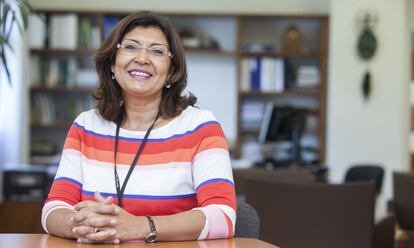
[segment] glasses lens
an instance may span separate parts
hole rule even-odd
[[[168,49],[164,46],[153,46],[149,48],[142,47],[136,44],[128,43],[122,43],[124,44],[119,44],[117,47],[120,49],[123,54],[130,56],[136,56],[140,55],[140,52],[144,49],[148,50],[148,56],[159,59],[164,57],[168,57],[169,53]]]

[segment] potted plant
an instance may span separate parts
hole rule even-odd
[[[9,84],[11,84],[11,78],[10,71],[8,65],[5,51],[8,49],[13,52],[13,47],[9,39],[14,27],[17,27],[22,35],[27,26],[28,22],[28,17],[31,11],[31,8],[27,0],[0,0],[0,68],[3,68],[8,78]]]

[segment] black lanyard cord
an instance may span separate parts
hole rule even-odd
[[[150,134],[154,126],[160,115],[159,113],[158,113],[154,121],[149,128],[146,133],[141,143],[133,160],[129,169],[126,177],[122,185],[121,189],[120,184],[119,177],[117,171],[117,166],[116,162],[119,138],[119,134],[121,123],[121,121],[118,121],[116,129],[116,131],[114,149],[114,168],[115,184],[117,193],[118,203],[119,206],[122,207],[122,201],[124,193],[127,183],[142,152]]]

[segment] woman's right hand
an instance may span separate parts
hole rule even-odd
[[[116,219],[113,217],[120,212],[119,207],[112,203],[113,199],[112,197],[104,198],[99,192],[95,192],[95,197],[97,201],[83,201],[73,206],[76,213],[72,218],[73,227],[72,231],[76,236],[79,243],[117,243],[121,242],[116,238],[116,230],[113,228],[116,224]],[[87,239],[90,234],[93,234],[94,240]]]

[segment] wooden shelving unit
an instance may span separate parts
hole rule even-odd
[[[235,157],[243,157],[243,146],[245,141],[257,139],[259,133],[260,125],[255,128],[250,127],[243,127],[243,123],[245,111],[243,105],[247,102],[263,103],[272,102],[281,102],[281,105],[294,105],[299,102],[309,101],[313,104],[302,106],[310,109],[308,115],[315,119],[317,123],[317,127],[312,132],[317,144],[313,149],[317,153],[314,160],[320,163],[325,163],[325,140],[326,134],[325,130],[326,114],[326,85],[328,38],[328,27],[329,19],[325,16],[264,16],[260,17],[256,16],[242,16],[239,23],[238,46],[238,76],[239,85],[238,100],[237,135],[238,139],[235,151]],[[243,72],[243,67],[240,62],[247,58],[279,58],[285,60],[285,65],[290,62],[294,64],[293,73],[297,73],[297,68],[303,63],[305,64],[310,62],[313,66],[318,68],[320,79],[318,84],[311,87],[287,87],[287,82],[285,77],[285,89],[281,92],[269,92],[265,90],[247,90],[242,88],[243,80],[242,76]],[[301,51],[293,50],[287,51],[283,49],[283,30],[290,26],[295,26],[300,30],[303,36],[303,46],[306,48]],[[267,44],[275,48],[270,51],[245,51],[248,43]]]

